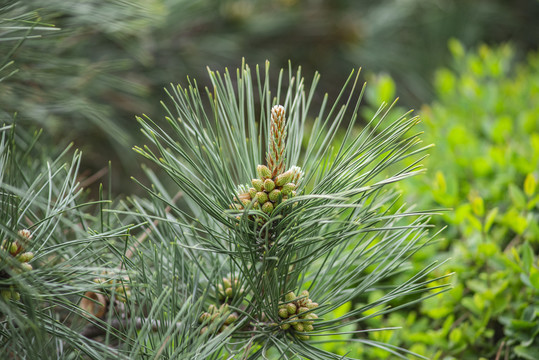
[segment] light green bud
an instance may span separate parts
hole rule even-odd
[[[274,207],[272,203],[268,201],[267,203],[266,201],[262,207],[262,211],[268,214],[270,214],[273,210]]]
[[[235,314],[230,314],[227,318],[224,323],[225,325],[229,325],[236,321],[238,318],[239,317]]]
[[[10,254],[14,256],[15,255],[18,253],[19,247],[17,243],[16,242],[12,242],[9,248],[9,250]]]
[[[264,182],[264,187],[265,191],[269,193],[275,188],[275,184],[273,180],[270,179],[266,179]]]
[[[304,319],[307,319],[312,321],[306,321],[305,324],[309,324],[311,325],[315,322],[313,320],[318,319],[318,317],[317,315],[313,313],[308,313],[310,314],[305,315]]]
[[[287,309],[286,308],[282,308],[280,309],[279,309],[278,313],[279,317],[283,318],[284,319],[288,318],[288,316],[289,314]]]
[[[222,325],[219,330],[220,333],[226,331],[228,328],[228,326],[226,325]]]
[[[281,193],[282,191],[283,195],[288,195],[293,191],[296,189],[296,185],[293,183],[287,183],[281,188]]]
[[[230,286],[229,288],[226,288],[225,293],[228,298],[232,298],[233,296],[233,290]]]
[[[5,301],[6,299],[6,301],[11,299],[12,295],[12,294],[11,290],[2,290],[0,293],[0,294]]]
[[[215,313],[216,311],[217,313],[217,307],[215,305],[211,304],[208,308],[208,312],[211,314]]]
[[[293,173],[289,171],[286,172],[281,174],[276,177],[275,182],[276,186],[278,186],[280,187],[290,182],[293,176]]]
[[[297,195],[296,191],[292,191],[290,194],[290,197],[295,197]]]
[[[280,326],[282,330],[286,330],[290,328],[290,324],[289,323],[285,323]]]
[[[301,314],[309,311],[309,308],[305,307],[300,307],[298,313],[298,314],[302,315]]]
[[[34,258],[34,254],[31,252],[27,252],[23,253],[18,256],[18,260],[21,262],[26,263],[30,261]]]
[[[260,179],[271,178],[271,172],[269,168],[267,166],[263,165],[258,165],[257,168],[257,173]]]
[[[256,194],[258,190],[256,188],[252,187],[249,190],[249,194],[253,200],[256,196]]]
[[[229,279],[225,277],[221,280],[223,280],[224,287],[227,288],[231,287],[232,286],[231,283],[230,279]]]
[[[295,330],[299,332],[303,332],[304,331],[304,327],[302,322],[295,322],[297,323],[293,323],[292,326]]]
[[[318,303],[312,302],[313,301],[309,302],[306,304],[307,308],[312,309],[316,308],[317,306],[318,308]]]
[[[285,295],[285,301],[288,302],[292,301],[296,299],[296,297],[294,293],[295,292],[290,292]]]
[[[269,193],[269,197],[270,201],[274,202],[274,203],[278,201],[281,196],[281,191],[277,189],[275,189]]]
[[[305,325],[304,323],[304,331],[305,331],[309,332],[314,330],[314,328],[312,324],[309,324]]]
[[[208,327],[207,326],[203,327],[200,331],[201,336],[202,335],[208,331]]]
[[[252,184],[254,188],[258,191],[262,191],[264,184],[263,180],[259,179],[252,179]]]
[[[289,314],[292,315],[296,313],[297,309],[296,305],[293,303],[288,303],[286,306],[286,308]]]
[[[259,203],[262,204],[266,203],[268,201],[268,197],[266,193],[262,191],[256,194],[256,197]]]
[[[204,312],[199,318],[199,323],[202,323],[210,318],[211,316],[208,312]]]
[[[33,268],[31,264],[27,263],[22,263],[20,264],[23,269],[23,271],[29,271],[33,270]]]
[[[309,340],[310,338],[310,336],[308,335],[300,334],[296,334],[297,337],[301,340]]]

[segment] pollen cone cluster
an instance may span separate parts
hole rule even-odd
[[[292,166],[289,170],[283,172],[285,159],[284,160],[286,132],[284,109],[281,105],[277,105],[272,110],[269,142],[268,151],[266,158],[268,165],[258,165],[257,170],[258,178],[252,179],[251,186],[242,186],[238,194],[235,198],[235,207],[240,210],[251,205],[255,209],[263,211],[267,214],[271,214],[276,206],[285,201],[295,196],[297,186],[303,174],[300,168],[296,166]]]
[[[29,262],[34,258],[34,254],[31,252],[25,252],[25,249],[31,240],[32,239],[32,235],[30,231],[25,229],[18,232],[19,239],[13,241],[3,240],[0,249],[3,253],[2,258],[11,257],[18,261],[7,265],[13,273],[20,273],[33,270],[32,266]],[[0,295],[6,300],[20,300],[20,294],[13,285],[8,287],[0,287]],[[9,272],[5,270],[3,265],[0,271],[0,278],[5,279],[10,277]],[[3,262],[1,259],[0,263]]]
[[[212,333],[220,333],[226,330],[228,326],[237,321],[238,317],[237,313],[230,311],[227,304],[223,304],[218,308],[213,304],[209,306],[209,307],[207,312],[202,313],[198,320],[199,324],[203,324],[207,325],[201,329],[200,333],[203,334],[209,331]]]
[[[244,291],[244,288],[240,286],[238,279],[234,279],[233,282],[230,277],[225,277],[222,279],[222,283],[218,284],[218,297],[220,301],[226,301],[226,300],[230,301],[237,297],[241,297]]]
[[[309,294],[307,290],[304,290],[298,297],[292,292],[285,295],[285,301],[279,304],[278,316],[284,321],[280,326],[282,330],[286,330],[293,329],[296,336],[302,340],[308,340],[310,336],[302,333],[309,332],[314,330],[313,324],[315,319],[319,318],[312,310],[318,307],[318,304],[314,302],[309,298]]]

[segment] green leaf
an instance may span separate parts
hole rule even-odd
[[[498,208],[496,207],[489,211],[487,215],[486,216],[484,224],[484,232],[488,233],[494,222],[498,213]]]
[[[523,189],[524,187],[524,193],[525,193],[527,197],[533,197],[531,196],[535,193],[536,185],[536,180],[533,174],[529,173],[526,177],[525,179]]]
[[[517,346],[513,349],[515,354],[525,359],[530,360],[537,360],[537,354],[539,354],[539,346],[526,347],[522,346],[518,345],[520,346]]]
[[[519,209],[524,209],[526,206],[526,198],[524,194],[516,185],[510,183],[509,188],[509,193],[514,205]]]
[[[532,286],[536,289],[539,290],[539,270],[536,269],[538,268],[532,267],[531,266],[530,272],[529,281]]]
[[[522,260],[523,266],[525,271],[528,272],[532,266],[534,262],[534,252],[531,246],[527,240],[522,246],[521,248],[522,256]]]

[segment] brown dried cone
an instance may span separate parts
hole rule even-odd
[[[285,302],[279,303],[278,317],[288,322],[282,322],[280,326],[283,331],[293,329],[295,336],[302,340],[308,340],[310,336],[303,333],[315,330],[313,325],[314,321],[318,316],[311,311],[319,305],[313,302],[309,297],[308,291],[304,290],[298,297],[292,292],[287,293],[285,296]]]
[[[282,105],[276,105],[271,110],[270,132],[268,148],[266,159],[268,167],[271,171],[271,176],[272,178],[282,173],[284,166],[284,156],[286,136],[286,125],[285,110]]]
[[[107,298],[104,294],[91,291],[87,291],[81,301],[79,305],[81,309],[85,310],[88,314],[86,316],[91,317],[89,316],[94,316],[98,318],[103,318],[107,311],[108,306],[109,302]]]

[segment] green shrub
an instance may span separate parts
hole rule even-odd
[[[426,142],[435,144],[426,163],[429,175],[421,179],[410,179],[403,186],[407,201],[422,206],[450,209],[436,220],[447,227],[444,240],[432,252],[443,249],[452,259],[442,268],[447,272],[456,272],[451,282],[454,288],[439,298],[428,300],[408,316],[410,328],[393,339],[396,344],[406,343],[414,349],[436,359],[469,359],[486,358],[535,359],[539,351],[539,226],[539,189],[536,185],[539,173],[539,54],[530,54],[526,64],[514,64],[514,52],[508,44],[493,48],[482,46],[475,52],[467,52],[458,41],[450,41],[450,49],[454,58],[453,69],[440,69],[436,75],[437,100],[421,110]],[[416,266],[422,266],[427,252],[416,259]],[[388,89],[387,78],[382,77],[381,85]]]

